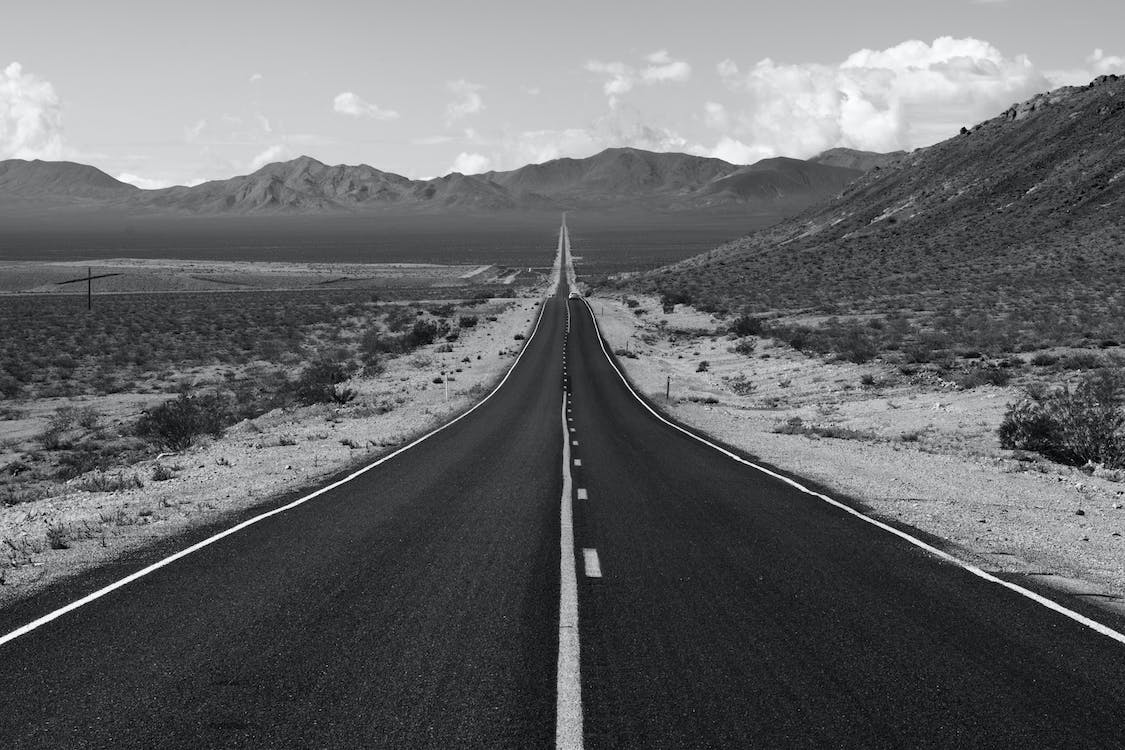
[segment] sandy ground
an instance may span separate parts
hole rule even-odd
[[[1096,476],[1001,449],[995,433],[1008,403],[1018,399],[1017,389],[988,386],[962,392],[949,383],[908,380],[888,366],[827,363],[762,338],[751,356],[730,352],[735,341],[717,332],[718,320],[683,306],[665,315],[656,299],[635,295],[636,309],[613,297],[589,298],[607,340],[615,350],[627,348],[636,357],[619,357],[632,381],[677,418],[788,472],[811,479],[867,506],[874,516],[903,523],[947,540],[952,552],[989,570],[1031,574],[1038,581],[1086,596],[1100,605],[1125,613],[1125,487],[1118,476]],[[842,438],[779,434],[773,430],[795,417],[805,424],[838,430]],[[706,372],[697,371],[703,360],[709,362]]]
[[[342,469],[375,458],[448,420],[485,396],[511,366],[525,342],[515,339],[516,334],[527,335],[538,314],[539,297],[489,302],[489,313],[498,316],[494,323],[482,318],[476,328],[464,329],[448,354],[435,352],[441,341],[403,357],[388,360],[386,372],[374,378],[357,378],[343,385],[358,390],[357,399],[344,406],[320,405],[272,412],[234,426],[220,439],[203,442],[182,453],[145,461],[124,471],[143,480],[143,488],[105,493],[66,491],[48,498],[0,509],[0,604],[34,591],[59,578],[108,561],[132,549],[296,489],[312,485]],[[51,549],[47,535],[52,528],[61,530],[67,539],[67,549]],[[175,474],[171,479],[156,482],[152,477],[158,464]],[[38,404],[27,420],[33,424],[54,405]],[[452,373],[448,387],[433,382],[443,371]],[[142,409],[146,397],[135,403],[117,405],[126,411]]]

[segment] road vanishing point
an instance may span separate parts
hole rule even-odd
[[[523,352],[503,382],[477,407],[432,434],[306,496],[286,498],[114,564],[77,577],[0,611],[0,748],[1035,748],[1124,748],[1125,739],[1125,638],[1108,615],[1055,600],[963,563],[920,540],[659,416],[622,376],[584,299],[568,297],[574,282],[566,220],[559,232],[556,289],[545,301]]]

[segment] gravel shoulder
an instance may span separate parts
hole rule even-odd
[[[658,300],[633,294],[628,305],[623,297],[593,295],[589,298],[604,336],[635,385],[675,418],[786,471],[805,477],[864,504],[874,516],[916,528],[941,539],[952,552],[991,571],[1020,574],[1125,614],[1125,485],[1117,476],[1098,476],[1001,449],[995,433],[1008,403],[1019,398],[1016,388],[988,386],[960,391],[952,384],[908,379],[882,364],[828,363],[767,339],[754,339],[755,349],[750,355],[731,352],[733,344],[712,316],[679,305],[673,313],[662,313]],[[779,434],[798,425],[808,434]]]
[[[221,438],[202,441],[182,453],[168,454],[133,465],[125,472],[142,478],[144,487],[111,492],[65,491],[53,496],[0,509],[0,552],[9,564],[0,566],[0,606],[28,595],[57,580],[107,562],[149,544],[304,487],[310,487],[345,468],[374,459],[445,422],[483,398],[511,367],[536,320],[540,298],[491,300],[487,311],[496,317],[464,331],[448,352],[436,351],[445,341],[422,347],[410,355],[388,360],[385,372],[375,377],[358,377],[343,385],[358,391],[355,400],[345,405],[322,405],[276,410],[232,426]],[[52,404],[38,405],[26,424],[5,423],[12,429],[37,430],[36,414],[44,419]],[[132,413],[149,404],[143,399],[130,404],[117,397],[114,410]],[[161,481],[150,479],[159,465],[172,477]],[[443,373],[453,373],[444,383],[433,382]]]

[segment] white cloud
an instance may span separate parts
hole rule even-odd
[[[258,169],[266,165],[280,160],[289,155],[289,150],[284,144],[276,144],[269,147],[255,156],[249,163],[249,168],[253,171]]]
[[[684,61],[673,60],[666,50],[661,50],[648,55],[645,59],[651,64],[641,70],[641,79],[647,83],[676,82],[682,82],[690,79],[691,69],[689,64]]]
[[[200,184],[206,180],[200,179],[194,179],[186,181],[175,181],[171,180],[147,178],[126,172],[116,175],[116,179],[132,184],[142,189],[151,190],[164,188],[174,186],[184,185],[190,187]]]
[[[207,125],[207,121],[205,119],[201,119],[192,125],[184,127],[184,137],[187,142],[193,142],[199,139],[200,136]]]
[[[563,157],[582,158],[612,147],[632,147],[655,151],[683,151],[689,148],[688,141],[672,129],[642,121],[640,115],[624,107],[613,111],[585,128],[524,131],[507,136],[502,145],[506,168],[513,168],[529,163],[539,163]]]
[[[255,117],[261,129],[267,134],[269,134],[273,132],[272,126],[268,118],[264,115],[256,112]]]
[[[806,157],[835,146],[885,151],[928,145],[955,134],[962,125],[970,125],[998,114],[1014,102],[1023,100],[1049,87],[1048,79],[1024,55],[1008,58],[986,41],[941,37],[930,44],[913,40],[882,50],[861,49],[839,64],[780,64],[766,58],[739,75],[735,64],[719,64],[730,88],[746,95],[726,137],[713,152],[776,155]]]
[[[249,78],[249,83],[253,84],[258,82],[263,79],[263,75],[257,72],[252,74]]]
[[[1087,58],[1087,63],[1089,64],[1096,75],[1119,74],[1125,74],[1125,58],[1113,55],[1105,55],[1102,49],[1098,48]]]
[[[447,87],[456,97],[447,105],[446,112],[447,124],[463,118],[481,112],[485,107],[480,91],[485,87],[481,85],[472,83],[463,79],[448,82]]]
[[[604,76],[603,91],[609,99],[610,107],[616,107],[620,97],[629,92],[639,83],[650,85],[671,82],[684,82],[690,78],[691,68],[687,62],[673,59],[666,50],[659,50],[644,57],[648,65],[638,68],[619,61],[605,62],[590,59],[584,66],[587,71]]]
[[[1070,85],[1075,86],[1085,85],[1098,76],[1110,74],[1125,74],[1125,58],[1113,55],[1106,55],[1102,49],[1097,48],[1085,59],[1086,67],[1066,70],[1049,71],[1046,75],[1054,86]]]
[[[22,67],[18,62],[12,62],[0,74],[0,158],[44,159],[53,160],[63,158],[65,151],[62,132],[61,104],[52,84],[32,74],[23,72]]]
[[[335,112],[355,117],[367,117],[379,120],[391,120],[396,119],[400,116],[397,111],[381,108],[374,104],[367,102],[353,92],[342,92],[333,99],[333,108]]]
[[[446,174],[457,172],[468,175],[479,174],[490,170],[491,166],[491,159],[479,153],[473,153],[461,152],[456,158],[452,166],[447,170]]]
[[[716,69],[721,78],[728,79],[738,75],[739,69],[736,63],[732,60],[728,58],[721,61],[716,65]]]
[[[725,130],[730,126],[730,117],[724,105],[716,102],[709,101],[704,103],[704,121],[707,126],[714,129]]]

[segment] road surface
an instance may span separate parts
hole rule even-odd
[[[202,547],[0,644],[0,748],[413,747],[542,748],[1125,747],[1125,645],[730,457],[658,420],[628,389],[605,353],[588,306],[567,296],[574,278],[563,272],[518,363],[495,394],[465,418],[350,481]],[[215,532],[214,528],[46,591],[0,613],[0,636]],[[560,257],[570,253],[566,225],[560,230]]]

